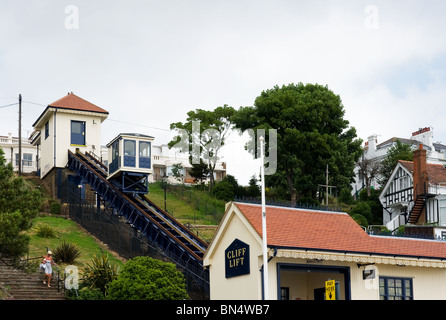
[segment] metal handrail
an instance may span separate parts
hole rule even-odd
[[[52,275],[52,279],[55,279],[57,283],[57,288],[59,293],[60,292],[60,287],[61,289],[60,282],[64,282],[64,278],[63,280],[60,275],[60,271],[58,267],[57,266],[53,266]],[[24,263],[26,266],[28,263],[28,261],[33,260],[42,259],[42,257],[34,257],[32,258],[21,259],[20,262],[20,263]],[[64,286],[62,286],[62,289],[64,289]]]

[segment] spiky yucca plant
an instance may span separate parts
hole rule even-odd
[[[87,264],[84,270],[83,275],[81,279],[82,285],[91,289],[99,289],[105,296],[107,289],[107,285],[118,277],[118,271],[117,266],[110,262],[109,258],[104,254],[100,257],[95,256],[92,260],[92,264]]]
[[[63,241],[63,243],[59,246],[53,250],[53,257],[56,262],[60,263],[64,263],[73,264],[77,258],[81,255],[80,251],[77,245]]]

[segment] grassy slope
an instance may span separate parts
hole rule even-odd
[[[166,197],[167,211],[177,219],[183,223],[190,223],[198,225],[218,225],[224,210],[225,201],[218,200],[208,195],[207,191],[201,191],[186,187],[185,190],[181,196],[181,186],[171,187],[167,190]],[[154,183],[149,186],[148,198],[164,209],[164,191],[158,183]],[[210,208],[212,206],[217,206],[216,210],[217,214],[213,215],[209,214],[205,209],[206,205]],[[197,207],[197,200],[201,203]],[[178,192],[173,193],[173,189]]]
[[[79,246],[81,253],[80,257],[75,264],[82,271],[86,264],[90,264],[92,259],[95,255],[100,256],[103,252],[109,256],[111,261],[122,267],[123,263],[121,259],[109,252],[104,244],[100,243],[86,231],[81,228],[73,221],[55,216],[44,216],[33,219],[33,226],[27,233],[31,238],[29,252],[29,258],[41,257],[46,253],[46,248],[53,249],[60,245],[64,241],[73,243]],[[209,225],[209,227],[200,227],[199,232],[206,240],[210,241],[219,222],[217,217],[206,215],[196,208],[185,199],[178,196],[170,192],[167,192],[167,210],[170,213],[183,224],[190,223],[196,225]],[[148,197],[163,209],[164,207],[164,191],[159,183],[155,183],[150,185]],[[35,228],[41,224],[46,224],[55,229],[56,237],[52,238],[42,238],[36,235]],[[210,201],[206,192],[194,190],[193,192],[195,197],[203,200]],[[51,200],[42,192],[45,200],[47,201]],[[32,177],[28,179],[35,184],[37,184]],[[222,203],[218,205],[225,206]]]
[[[76,244],[80,248],[81,255],[78,259],[75,264],[79,268],[80,272],[87,264],[91,264],[91,261],[94,256],[100,256],[104,253],[109,256],[111,261],[121,267],[123,266],[122,259],[117,258],[107,250],[106,246],[100,243],[92,236],[77,225],[74,221],[54,216],[48,216],[44,217],[38,217],[33,220],[33,226],[27,233],[31,238],[29,250],[29,258],[42,257],[46,252],[46,248],[53,250],[64,241]],[[49,225],[55,230],[56,237],[52,238],[44,238],[37,236],[35,228],[43,224]],[[64,269],[65,265],[60,266]]]

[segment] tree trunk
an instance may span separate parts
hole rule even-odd
[[[291,204],[294,205],[297,203],[297,195],[296,190],[293,185],[293,180],[291,175],[287,172],[286,177],[288,188],[289,191],[291,196]]]

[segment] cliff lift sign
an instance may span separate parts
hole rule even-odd
[[[244,275],[250,273],[249,245],[237,239],[235,239],[228,247],[225,251],[225,274],[226,278],[229,278]]]

